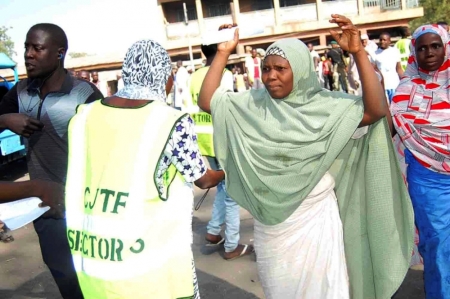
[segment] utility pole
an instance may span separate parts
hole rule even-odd
[[[234,2],[230,2],[230,10],[232,18],[233,23],[236,24],[240,25],[236,14],[236,6],[235,8],[236,3]],[[244,46],[241,44],[243,43],[239,43],[236,49],[236,53],[239,55],[243,55],[245,53]],[[238,10],[240,9],[238,8],[237,8]]]
[[[189,53],[190,58],[190,62],[193,72],[195,69],[193,59],[193,55],[191,41],[189,31],[189,23],[187,10],[186,5],[186,3],[183,3],[184,14],[185,20],[186,29],[186,33],[188,41]]]

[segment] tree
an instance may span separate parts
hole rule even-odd
[[[14,43],[11,39],[7,33],[8,30],[12,28],[13,27],[7,27],[3,26],[1,27],[0,28],[0,52],[3,53],[4,53],[10,57],[16,54],[14,50]]]
[[[74,52],[67,54],[72,58],[77,58],[84,57],[88,56],[88,54],[84,52]]]
[[[420,26],[424,24],[436,23],[440,21],[445,21],[450,24],[450,0],[420,0],[420,6],[422,6],[424,10],[424,16],[420,18],[412,20],[410,23],[411,30],[413,31]]]

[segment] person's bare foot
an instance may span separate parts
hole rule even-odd
[[[224,257],[225,260],[233,260],[243,256],[248,255],[254,252],[254,248],[252,245],[240,244],[239,244],[234,251],[230,252],[225,252]]]

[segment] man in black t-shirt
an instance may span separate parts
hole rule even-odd
[[[4,97],[0,104],[0,130],[8,129],[26,138],[28,142],[27,162],[30,179],[37,179],[65,185],[68,159],[68,146],[67,133],[69,120],[76,114],[76,106],[104,98],[99,90],[91,83],[71,76],[64,68],[64,58],[68,48],[67,37],[61,28],[53,24],[35,24],[27,33],[25,44],[25,62],[28,78],[17,83]],[[64,299],[83,299],[73,264],[66,234],[66,220],[52,209],[35,221],[34,226],[39,238],[43,260],[49,268]],[[64,197],[59,201],[64,204]]]
[[[327,53],[328,57],[331,57],[335,72],[339,73],[339,82],[341,87],[343,91],[347,93],[348,92],[348,88],[346,76],[347,76],[346,70],[346,66],[344,61],[342,49],[339,48],[339,46],[336,41],[332,41],[331,43],[332,49],[330,49]]]

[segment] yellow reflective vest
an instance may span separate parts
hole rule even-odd
[[[213,143],[213,127],[212,118],[210,114],[203,112],[199,111],[197,112],[192,112],[191,115],[194,120],[196,125],[195,130],[197,135],[199,148],[202,155],[205,156],[215,157],[215,153]],[[203,82],[209,69],[209,66],[198,69],[191,77],[190,89],[193,103],[193,107],[194,106],[198,107],[198,99]],[[231,71],[225,69],[223,73]]]
[[[80,106],[69,125],[69,162],[66,189],[66,204],[67,236],[84,299],[142,299],[153,298],[164,299],[191,298],[194,294],[194,282],[191,223],[193,198],[191,189],[172,166],[163,175],[163,191],[156,184],[160,160],[175,124],[185,115],[161,102],[153,102],[143,107],[126,109],[107,106],[99,101]]]
[[[410,52],[411,38],[403,38],[405,39],[400,39],[395,45],[395,47],[399,50],[401,59],[401,65],[403,70],[406,70],[407,65],[410,54]]]

